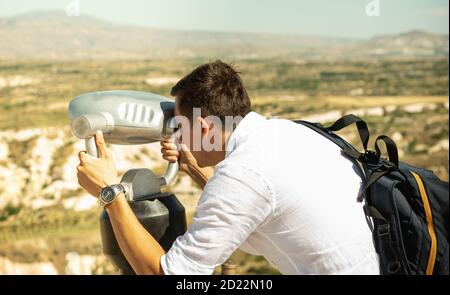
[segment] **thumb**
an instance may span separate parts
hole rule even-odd
[[[97,147],[99,155],[100,158],[104,158],[108,156],[106,144],[104,139],[103,132],[100,130],[96,132],[95,138]]]
[[[189,149],[186,145],[182,143],[178,143],[177,145],[179,146],[180,151],[186,152],[187,153],[191,153]]]
[[[193,159],[194,157],[192,153],[186,145],[182,143],[179,143],[178,145],[180,150],[180,154],[182,154],[185,158],[189,159]]]

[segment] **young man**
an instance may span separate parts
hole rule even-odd
[[[176,99],[176,114],[190,118],[182,123],[183,134],[179,141],[181,151],[168,140],[161,143],[164,158],[172,162],[179,161],[181,169],[190,175],[203,189],[192,224],[184,235],[179,237],[167,253],[139,223],[121,193],[106,208],[111,220],[115,234],[121,248],[134,270],[140,274],[212,274],[215,267],[221,264],[238,248],[250,253],[263,256],[283,274],[379,274],[379,267],[370,231],[365,221],[363,210],[356,200],[362,182],[357,165],[344,156],[336,145],[308,128],[283,119],[267,119],[251,111],[250,99],[237,72],[230,65],[218,61],[200,66],[173,87],[172,94]],[[95,159],[81,151],[78,177],[80,185],[93,195],[98,196],[103,188],[119,182],[111,155],[100,132],[96,137],[100,158]],[[234,129],[224,128],[228,116],[243,118],[233,121],[238,124]],[[200,108],[199,114],[193,108]]]

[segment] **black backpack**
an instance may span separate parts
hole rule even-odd
[[[375,248],[379,256],[381,274],[390,275],[403,275],[407,274],[428,275],[434,274],[449,275],[449,184],[442,181],[430,171],[399,162],[397,148],[393,140],[383,134],[375,140],[375,151],[368,150],[369,133],[366,122],[354,115],[347,115],[336,121],[332,126],[325,128],[321,124],[302,121],[294,121],[310,128],[331,140],[340,147],[345,155],[359,162],[365,175],[365,183],[356,201],[360,202],[364,201],[364,210],[368,224],[372,231]],[[346,141],[334,133],[354,123],[356,124],[364,149],[362,154]],[[385,142],[388,155],[388,159],[382,158],[378,142]]]

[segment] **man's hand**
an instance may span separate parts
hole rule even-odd
[[[95,197],[99,196],[102,189],[107,186],[118,183],[117,171],[113,159],[112,155],[106,146],[102,132],[98,131],[95,137],[99,158],[93,157],[89,155],[84,151],[79,152],[78,156],[79,156],[80,163],[77,167],[78,174],[77,172],[78,183],[89,193]]]
[[[119,194],[114,202],[110,204],[105,208],[107,211],[113,228],[114,234],[121,250],[132,267],[137,274],[164,274],[160,264],[161,256],[164,255],[164,250],[139,221],[129,205],[123,194]],[[77,177],[80,185],[93,196],[98,197],[102,189],[107,186],[118,183],[117,171],[113,161],[112,155],[106,146],[102,132],[97,132],[95,137],[99,158],[88,155],[84,151],[79,153],[80,164],[77,168],[78,172]]]
[[[160,142],[161,146],[161,152],[164,159],[172,163],[179,161],[180,170],[185,172],[189,172],[190,168],[194,167],[198,167],[197,161],[192,154],[187,148],[187,147],[180,143],[180,146],[183,148],[178,152],[177,147],[172,141],[169,137],[168,139],[164,139]]]
[[[169,139],[165,139],[160,142],[162,147],[161,152],[164,159],[172,163],[179,162],[180,170],[186,172],[202,190],[210,178],[214,175],[214,167],[208,167],[200,168],[195,158],[189,149],[184,144],[180,143],[181,150],[178,152],[176,145]]]

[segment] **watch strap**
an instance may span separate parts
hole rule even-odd
[[[126,194],[126,190],[124,186],[121,184],[113,184],[113,185],[103,188],[102,191],[106,188],[112,188],[115,194],[114,198],[110,201],[106,201],[102,198],[102,194],[101,192],[99,197],[98,197],[100,205],[104,208],[107,205],[113,202],[117,197],[120,193],[122,193]]]

